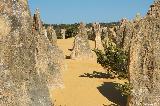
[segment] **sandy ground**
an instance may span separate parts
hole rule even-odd
[[[84,73],[93,73],[93,71],[104,72],[104,70],[101,66],[101,65],[96,63],[96,61],[92,61],[84,60],[80,61],[68,59],[65,60],[67,67],[66,71],[62,72],[63,79],[64,83],[64,87],[62,88],[58,88],[51,91],[51,97],[52,97],[55,104],[55,106],[107,106],[113,103],[119,104],[123,106],[123,101],[119,100],[124,98],[116,92],[113,88],[114,83],[119,82],[121,82],[117,79],[112,80],[110,79],[94,78],[84,77],[80,77],[80,75],[84,75]],[[74,40],[72,37],[71,39],[59,40],[58,39],[58,44],[59,46],[64,52],[66,56],[69,56],[71,52],[69,49],[72,49],[73,41]],[[94,42],[90,41],[91,48],[94,48]]]

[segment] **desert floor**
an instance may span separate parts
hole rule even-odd
[[[83,60],[79,61],[77,60],[65,59],[65,61],[67,65],[66,69],[62,74],[64,85],[64,87],[62,88],[58,88],[51,91],[51,97],[52,97],[55,104],[55,106],[108,106],[112,104],[117,104],[121,106],[125,106],[127,98],[123,96],[121,96],[120,92],[115,89],[114,87],[115,83],[123,83],[124,81],[125,80],[111,79],[95,78],[83,77],[79,77],[84,75],[84,73],[88,73],[93,74],[93,71],[101,72],[105,72],[105,70],[101,67],[102,66],[95,61],[97,60]],[[72,49],[74,39],[72,38],[68,39],[64,39],[58,40],[58,44],[61,50],[63,50],[66,57],[67,56],[68,57],[71,53],[70,49]],[[91,48],[94,48],[94,42],[90,40],[90,44]]]

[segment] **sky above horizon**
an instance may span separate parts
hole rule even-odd
[[[136,13],[140,13],[143,17],[145,15],[148,10],[150,5],[152,4],[154,0],[28,0],[29,2],[29,6],[32,14],[32,16],[35,11],[36,8],[40,8],[41,18],[44,23],[51,24],[69,24],[81,22],[81,21],[86,23],[99,22],[116,22],[123,18],[132,19],[135,17]]]

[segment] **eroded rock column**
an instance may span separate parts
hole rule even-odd
[[[80,23],[80,25],[78,29],[79,29],[79,31],[77,35],[75,37],[73,49],[70,57],[72,58],[70,59],[79,59],[77,60],[81,59],[79,60],[84,59],[91,59],[95,58],[95,55],[92,51],[90,47],[87,33],[85,26],[85,25],[84,23]]]
[[[1,0],[0,3],[1,6],[0,11],[0,23],[4,23],[0,25],[0,77],[0,104],[3,106],[51,106],[52,104],[50,98],[49,92],[46,81],[41,77],[37,71],[36,66],[36,58],[35,54],[36,46],[35,36],[33,35],[32,34],[32,18],[31,18],[27,0]]]
[[[129,100],[129,106],[160,106],[160,45],[160,18],[160,2],[159,0],[152,5],[151,5],[150,9],[147,15],[141,20],[137,26],[131,42],[130,53],[129,70],[130,82],[133,87]]]
[[[94,23],[93,25],[93,29],[95,37],[95,49],[101,50],[104,51],[104,49],[101,38],[102,32],[102,30],[99,23]]]
[[[47,31],[47,35],[49,40],[52,45],[57,45],[57,36],[55,30],[54,31],[53,26],[48,26]]]
[[[40,24],[35,26],[42,26],[38,29],[40,30],[34,29],[34,35],[36,39],[36,67],[39,74],[39,75],[43,77],[46,82],[49,89],[53,89],[57,87],[61,87],[63,86],[63,82],[61,78],[61,70],[62,72],[65,68],[64,57],[63,51],[60,50],[57,45],[57,38],[55,32],[55,31],[52,26],[49,26],[46,31],[45,27],[40,25],[42,25],[41,17],[40,19],[40,14],[36,14],[41,12],[36,12],[34,16],[37,16],[37,18],[35,18],[33,23],[37,23],[34,21],[36,21],[40,22],[36,24]]]
[[[61,29],[61,34],[63,39],[65,39],[66,31],[66,29]]]

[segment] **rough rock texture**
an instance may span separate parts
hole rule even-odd
[[[104,51],[104,49],[101,38],[102,32],[102,30],[99,23],[94,23],[93,25],[93,29],[95,37],[95,49],[101,50]]]
[[[124,40],[127,35],[126,34],[126,30],[127,24],[130,22],[126,19],[122,19],[120,22],[120,25],[116,33],[117,33],[117,38],[116,39],[117,45],[121,48],[125,47],[124,46]],[[130,28],[130,27],[129,26],[129,28]],[[132,29],[131,28],[131,30],[132,30]]]
[[[111,40],[116,41],[117,36],[116,32],[116,28],[114,26],[108,29],[110,30],[108,31],[110,39],[113,39]]]
[[[45,35],[37,33],[38,32],[35,32],[36,38],[36,67],[39,74],[43,76],[42,77],[46,79],[48,87],[50,88],[61,87],[63,85],[61,77],[61,71],[65,68],[62,65],[60,57],[64,57],[63,54],[64,53],[59,53],[59,51],[58,47],[54,46],[52,46],[52,45],[49,41]]]
[[[122,44],[121,42],[123,50],[127,52],[129,51],[130,46],[132,39],[132,37],[134,33],[135,29],[137,26],[136,27],[137,23],[134,23],[130,21],[129,20],[126,24],[126,26],[124,28],[123,35],[124,33],[122,40]]]
[[[90,40],[94,41],[95,39],[94,32],[93,31],[93,27],[86,27],[88,38]]]
[[[135,17],[132,21],[126,20],[128,19],[123,19],[120,21],[120,25],[117,31],[116,32],[117,35],[116,40],[117,46],[121,48],[125,51],[128,52],[130,47],[132,37],[138,25],[139,21],[143,20],[142,19],[140,13],[137,13]]]
[[[55,30],[54,31],[53,26],[48,26],[47,31],[47,35],[49,40],[52,45],[57,45],[57,36]]]
[[[66,29],[61,29],[61,34],[63,39],[65,39],[66,31]]]
[[[57,44],[57,40],[56,35],[54,29],[50,25],[47,29],[47,33],[46,30],[43,26],[40,25],[42,24],[40,20],[41,19],[40,16],[39,12],[36,12],[34,16],[36,16],[36,18],[34,18],[34,21],[33,23],[37,23],[35,21],[37,21],[39,25],[35,25],[38,26],[42,26],[38,28],[40,29],[38,30],[35,29],[33,33],[36,38],[36,66],[38,73],[41,73],[42,77],[46,79],[48,87],[51,89],[57,87],[61,87],[63,85],[61,77],[61,71],[65,69],[64,56],[63,52],[58,48]]]
[[[66,67],[65,62],[65,57],[63,51],[61,50],[60,49],[57,44],[57,37],[56,32],[53,28],[53,26],[48,26],[47,31],[47,36],[49,40],[51,45],[52,45],[53,49],[51,53],[51,54],[53,57],[54,63],[59,67],[59,71],[64,71]]]
[[[109,46],[109,37],[108,28],[107,27],[103,27],[102,30],[104,38],[102,42],[103,42],[103,44],[105,47],[106,48],[110,47]]]
[[[47,34],[47,30],[43,25],[42,30],[42,34],[45,35],[46,38],[48,38]]]
[[[159,0],[152,5],[151,5],[150,9],[146,17],[140,21],[137,25],[135,32],[133,35],[131,43],[130,52],[129,72],[130,76],[130,82],[133,87],[129,100],[129,106],[160,106],[160,2]]]
[[[35,30],[40,31],[42,30],[42,22],[40,18],[40,12],[38,8],[37,8],[33,17],[34,22],[33,20],[33,26]]]
[[[94,59],[95,57],[95,55],[92,51],[89,44],[87,32],[84,24],[82,23],[80,23],[79,30],[79,32],[75,37],[74,43],[73,50],[70,57],[72,58],[70,59]]]
[[[0,3],[0,23],[4,23],[0,25],[0,78],[0,105],[3,106],[51,106],[51,101],[49,95],[49,91],[45,79],[37,72],[36,67],[36,58],[35,54],[36,46],[36,42],[34,37],[31,33],[32,27],[32,19],[29,12],[27,0],[1,0]]]
[[[121,24],[116,33],[117,33],[117,37],[116,42],[117,40],[117,46],[121,48],[125,51],[128,52],[130,47],[132,37],[138,25],[137,25],[141,19],[139,16],[140,15],[136,15],[135,19],[133,21],[129,21],[125,19],[123,19],[121,20]]]

